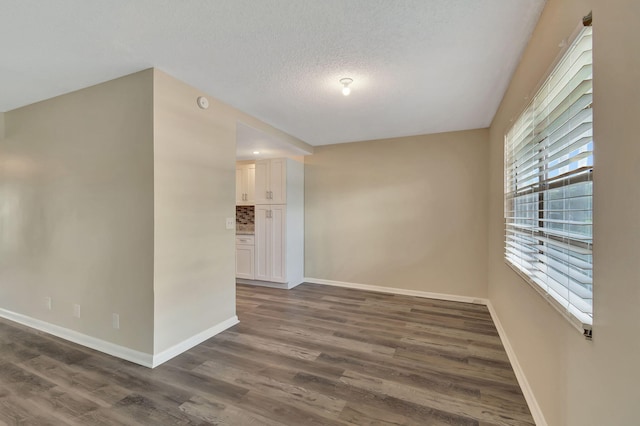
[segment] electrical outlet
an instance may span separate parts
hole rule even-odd
[[[120,324],[119,315],[120,314],[114,313],[112,315],[112,325],[114,329],[118,329],[120,328]]]
[[[81,316],[81,308],[79,304],[74,304],[73,309],[73,316],[77,318],[80,318]]]
[[[47,310],[51,310],[52,308],[52,301],[51,297],[45,297],[45,306]]]
[[[235,218],[226,218],[226,229],[230,229],[228,230],[234,229],[235,225]]]

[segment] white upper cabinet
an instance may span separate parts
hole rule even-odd
[[[238,164],[236,167],[236,205],[251,205],[255,204],[255,182],[256,164]]]
[[[286,159],[272,159],[270,160],[257,160],[255,166],[255,204],[286,204],[286,188],[287,184],[286,177]]]
[[[269,160],[260,160],[256,161],[255,168],[255,200],[256,204],[269,204],[268,194],[269,188]]]
[[[271,204],[286,204],[286,159],[274,159],[270,161],[269,175],[270,197]]]
[[[235,189],[236,199],[236,205],[240,205],[244,202],[244,198],[243,175],[243,171],[242,166],[236,165],[236,185]]]

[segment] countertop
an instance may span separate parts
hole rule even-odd
[[[236,235],[254,235],[255,233],[255,226],[253,225],[237,225],[236,230]]]

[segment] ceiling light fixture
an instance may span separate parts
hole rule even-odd
[[[260,151],[253,151],[254,156],[255,155],[259,155],[260,153]]]
[[[206,110],[209,106],[209,102],[207,98],[203,96],[201,96],[197,98],[197,103],[200,108]]]
[[[342,94],[345,96],[348,96],[351,92],[351,90],[349,86],[353,81],[353,79],[349,78],[342,78],[340,81],[340,82],[343,86],[342,90]]]

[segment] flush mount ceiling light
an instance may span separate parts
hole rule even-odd
[[[255,155],[259,155],[260,153],[260,151],[253,151],[254,156]]]
[[[342,78],[340,81],[340,82],[343,86],[342,90],[342,94],[345,96],[348,96],[351,92],[351,90],[349,86],[353,81],[353,79],[349,78]]]
[[[197,102],[198,106],[202,109],[206,109],[209,107],[209,103],[208,99],[203,96],[201,96],[197,98]]]

